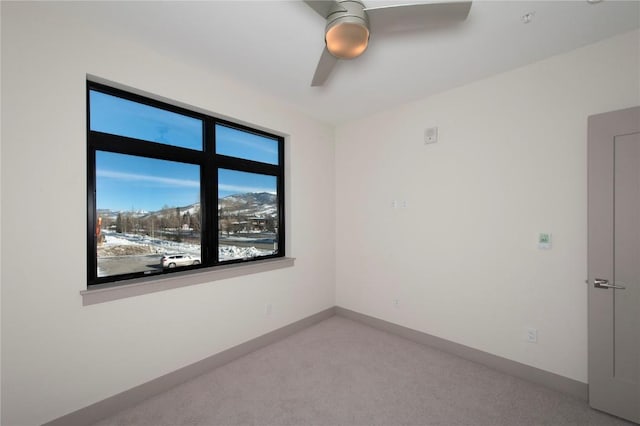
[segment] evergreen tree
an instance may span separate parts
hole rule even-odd
[[[123,231],[123,223],[122,214],[120,213],[118,213],[116,220],[116,232],[118,233],[122,233]]]

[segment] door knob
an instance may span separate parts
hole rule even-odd
[[[607,288],[619,289],[621,290],[626,288],[627,287],[613,284],[609,284],[609,281],[605,279],[596,278],[594,281],[594,287],[598,288],[602,288],[609,289]]]

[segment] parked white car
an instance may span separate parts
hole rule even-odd
[[[173,268],[181,266],[198,265],[201,263],[200,257],[190,255],[183,253],[177,253],[173,254],[166,254],[162,257],[160,262],[163,268]]]

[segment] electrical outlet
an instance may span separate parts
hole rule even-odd
[[[425,144],[429,144],[438,142],[438,127],[433,127],[425,129],[424,136],[424,142]]]
[[[538,335],[537,337],[538,331],[538,330],[534,328],[527,328],[526,331],[526,341],[530,343],[537,343]]]
[[[265,309],[264,312],[265,316],[270,316],[272,313],[272,308],[273,308],[271,303],[269,303],[265,305]]]
[[[396,308],[399,308],[400,304],[400,303],[399,299],[395,299],[394,298],[393,303]]]

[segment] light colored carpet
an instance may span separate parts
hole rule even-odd
[[[590,408],[585,401],[497,372],[483,366],[369,327],[342,317],[335,316],[274,344],[261,349],[98,423],[99,426],[126,425],[174,426],[183,425],[473,425],[479,426],[508,425],[628,425],[632,424]]]

